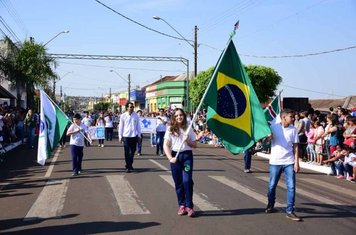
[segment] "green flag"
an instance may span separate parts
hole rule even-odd
[[[50,157],[51,153],[56,147],[58,144],[60,139],[64,133],[64,132],[69,120],[62,110],[59,109],[57,105],[54,105],[45,92],[41,90],[40,93],[40,128],[38,144],[38,149],[37,162],[42,165],[44,165],[46,160]]]
[[[281,110],[280,105],[280,101],[279,97],[280,97],[279,95],[275,97],[271,102],[264,110],[265,116],[268,123],[280,122],[280,120],[279,115]]]
[[[238,154],[249,148],[258,140],[266,136],[271,132],[267,122],[259,101],[248,76],[239,58],[232,40],[231,39],[228,46],[221,56],[217,66],[216,66],[213,79],[204,99],[204,103],[208,106],[207,113],[207,125],[217,137],[221,138],[224,145],[231,153]]]

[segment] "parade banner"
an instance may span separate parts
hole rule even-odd
[[[105,128],[103,127],[89,127],[87,131],[88,135],[89,135],[91,140],[101,139],[105,139]]]
[[[144,117],[140,117],[141,131],[141,133],[156,133],[157,121],[157,119],[155,118]]]

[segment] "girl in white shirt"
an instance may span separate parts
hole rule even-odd
[[[192,178],[193,168],[193,157],[192,148],[196,148],[196,138],[192,129],[190,128],[188,133],[186,133],[188,128],[187,118],[185,113],[182,109],[178,108],[175,110],[171,120],[171,125],[168,127],[164,137],[164,151],[170,163],[172,176],[175,183],[175,188],[178,200],[179,209],[178,211],[178,215],[187,215],[193,218],[194,214],[192,197],[193,193],[193,182]],[[176,154],[179,150],[179,154],[177,157]]]

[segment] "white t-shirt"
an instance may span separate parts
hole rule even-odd
[[[165,133],[164,139],[166,139],[170,141],[171,143],[171,149],[176,152],[178,151],[180,146],[181,146],[183,138],[183,136],[185,132],[184,130],[180,128],[180,134],[179,136],[175,135],[174,136],[170,130],[170,127],[168,127],[166,132]],[[193,128],[191,128],[188,134],[188,138],[192,141],[196,141],[196,137],[192,129]],[[180,152],[188,150],[192,150],[192,148],[185,142],[184,142],[181,149],[180,148]]]
[[[167,127],[167,125],[162,123],[164,122],[162,121],[167,122],[168,120],[169,119],[165,116],[157,116],[157,127],[156,131],[159,132],[165,132]]]
[[[105,127],[108,128],[113,128],[114,127],[112,119],[110,116],[106,116],[104,119],[105,123]]]
[[[92,123],[92,118],[90,117],[84,117],[81,122],[88,127],[90,127]]]
[[[272,133],[273,135],[271,143],[271,154],[269,163],[272,165],[285,165],[294,164],[294,158],[293,143],[299,143],[299,140],[297,130],[294,126],[290,125],[287,127],[283,127],[281,123],[277,123],[272,125],[271,126]]]
[[[83,134],[82,134],[78,132],[79,133],[77,133],[70,135],[70,145],[83,146],[84,146],[84,138]],[[71,124],[71,125],[68,129],[68,131],[73,131],[78,130],[78,129],[77,125],[73,124]],[[81,130],[82,128],[84,133],[84,129],[85,131],[87,127],[82,123],[81,122],[80,126]]]

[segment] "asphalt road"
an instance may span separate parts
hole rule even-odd
[[[271,214],[264,213],[268,180],[268,160],[257,156],[252,159],[252,174],[243,173],[243,157],[230,154],[224,149],[201,144],[194,152],[194,200],[197,217],[193,218],[176,215],[178,209],[167,158],[154,155],[155,149],[150,146],[148,139],[144,139],[143,156],[136,156],[134,164],[135,172],[125,174],[124,167],[123,147],[116,140],[105,143],[104,149],[96,145],[84,149],[83,174],[75,177],[71,177],[71,165],[69,147],[59,149],[43,168],[35,163],[36,151],[20,146],[8,153],[7,163],[0,165],[0,233],[13,234],[190,234],[336,234],[355,234],[356,214],[356,184],[320,173],[304,169],[297,176],[296,212],[303,218],[303,222],[292,222],[285,217],[284,208],[286,200],[285,183],[282,177],[277,192],[277,204],[278,212]]]

